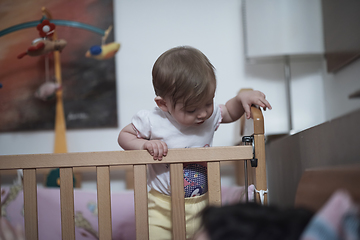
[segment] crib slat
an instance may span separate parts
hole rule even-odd
[[[149,239],[149,235],[148,220],[148,203],[147,188],[147,184],[146,165],[134,165],[134,186],[135,208],[136,230],[136,240],[145,240]]]
[[[170,164],[170,174],[171,192],[171,196],[172,228],[172,232],[173,240],[178,240],[176,239],[182,240],[186,239],[185,211],[184,191],[183,168],[183,163],[177,163],[175,164]]]
[[[74,210],[74,206],[73,183],[73,168],[60,168],[60,189],[61,211],[61,224],[62,236],[62,240],[75,240],[75,231]]]
[[[209,205],[221,206],[221,188],[220,169],[220,162],[208,162],[207,169],[208,167],[208,183],[209,201]]]
[[[38,225],[37,202],[37,196],[36,173],[36,169],[24,169],[23,174],[23,180],[24,208],[25,233],[26,239],[31,240],[38,240]]]
[[[126,185],[126,189],[134,189],[134,170],[132,165],[131,168],[126,168],[125,171]]]
[[[103,166],[101,167],[97,167],[97,193],[98,215],[98,226],[99,238],[100,240],[105,239],[112,239],[112,226],[111,215],[110,182],[110,166]]]

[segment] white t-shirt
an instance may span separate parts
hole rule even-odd
[[[141,110],[133,117],[132,122],[133,125],[138,134],[138,137],[150,140],[161,140],[165,142],[169,149],[174,148],[183,148],[206,147],[212,146],[214,133],[217,129],[222,119],[220,106],[216,105],[215,104],[213,113],[209,119],[208,119],[202,124],[198,126],[184,126],[177,123],[175,119],[167,112],[162,111],[160,108],[156,107],[152,110]],[[148,167],[148,187],[166,195],[170,195],[170,181],[169,164],[150,164]]]

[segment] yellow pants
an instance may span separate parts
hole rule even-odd
[[[148,194],[148,203],[149,225],[149,235],[151,240],[168,240],[172,239],[172,231],[171,208],[171,200],[170,196],[165,195],[158,192],[152,189]],[[186,238],[189,239],[193,236],[200,227],[201,219],[200,213],[208,203],[208,198],[206,194],[200,196],[185,198],[185,208],[186,230]]]

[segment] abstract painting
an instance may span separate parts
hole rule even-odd
[[[102,60],[86,57],[85,53],[94,45],[101,45],[103,36],[93,31],[80,27],[56,25],[57,38],[66,40],[67,44],[60,54],[61,78],[61,84],[66,124],[66,129],[104,128],[117,127],[116,81],[114,57]],[[16,57],[29,48],[33,40],[39,38],[39,32],[35,26],[22,29],[0,36],[0,132],[47,130],[54,129],[56,99],[52,99],[45,101],[35,97],[35,93],[45,81],[56,81],[54,71],[54,59],[53,54],[37,56],[26,55],[20,59]],[[12,0],[1,0],[0,5],[0,31],[24,23],[35,21],[41,22],[43,16],[42,11],[43,6],[50,12],[53,20],[65,20],[91,26],[104,31],[113,25],[113,0],[34,0],[30,1]],[[106,42],[113,42],[115,37],[112,30],[107,37]]]

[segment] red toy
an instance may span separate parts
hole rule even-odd
[[[46,54],[55,51],[59,51],[61,52],[66,45],[67,44],[66,40],[61,39],[52,41],[53,40],[43,39],[36,39],[28,49],[27,51],[22,53],[18,55],[18,59],[22,59],[25,55],[34,56],[38,56]]]

